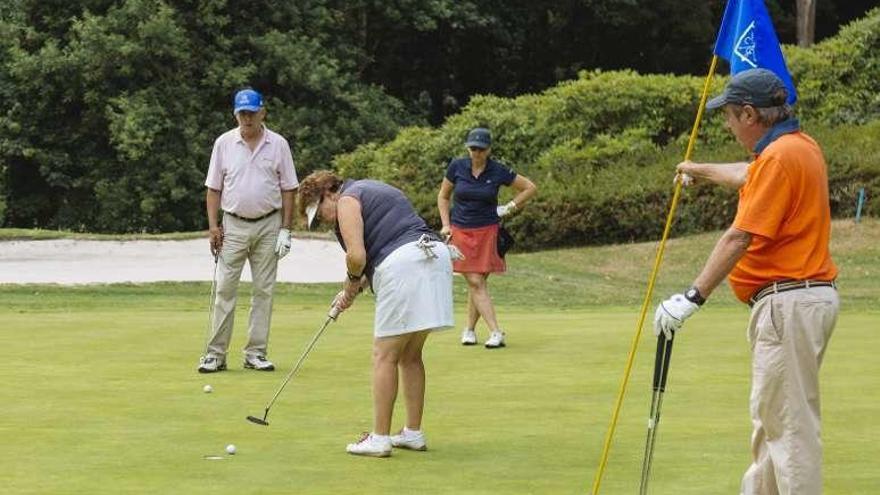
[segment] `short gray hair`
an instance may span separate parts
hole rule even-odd
[[[757,108],[758,118],[759,123],[769,126],[772,126],[778,123],[786,120],[794,116],[792,107],[788,104],[784,104],[779,106],[764,108]]]
[[[794,113],[793,109],[790,104],[785,103],[781,105],[770,107],[754,107],[758,116],[758,123],[765,125],[769,127],[793,117]],[[743,112],[743,105],[735,105],[731,104],[732,110],[737,117]]]

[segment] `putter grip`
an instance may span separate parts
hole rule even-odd
[[[328,317],[334,320],[337,318],[341,311],[340,310],[337,305],[332,305],[329,311],[328,312]]]

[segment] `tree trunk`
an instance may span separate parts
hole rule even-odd
[[[815,28],[816,0],[797,0],[797,36],[798,46],[805,47],[811,46],[814,42],[815,36]]]

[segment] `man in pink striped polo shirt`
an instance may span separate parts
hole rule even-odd
[[[244,348],[244,368],[271,372],[275,366],[266,358],[272,307],[272,296],[279,260],[289,252],[291,241],[290,228],[292,221],[294,196],[298,181],[289,144],[284,137],[266,128],[263,123],[266,113],[261,94],[252,89],[245,89],[236,93],[234,100],[234,114],[239,126],[223,134],[215,141],[205,184],[207,188],[206,200],[211,252],[217,259],[216,297],[213,302],[212,333],[198,367],[200,374],[226,370],[226,355],[232,333],[238,284],[245,261],[249,263],[253,284],[247,343]],[[221,224],[219,210],[223,211]]]

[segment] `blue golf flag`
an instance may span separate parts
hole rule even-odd
[[[797,100],[797,93],[787,68],[777,36],[763,0],[728,0],[713,53],[727,60],[730,64],[732,74],[755,68],[763,68],[774,72],[785,84],[789,92],[787,103],[792,104]]]

